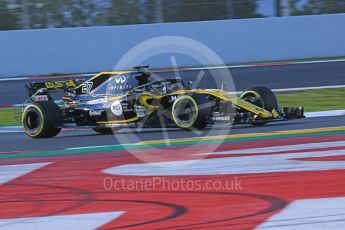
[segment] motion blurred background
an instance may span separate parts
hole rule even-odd
[[[0,0],[0,30],[12,30],[54,28],[83,27],[138,24],[196,21],[250,18],[279,17],[284,16],[312,15],[341,13],[345,13],[345,0],[163,0],[53,0]]]

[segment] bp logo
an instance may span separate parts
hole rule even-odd
[[[142,106],[136,106],[134,112],[135,110],[135,112],[139,118],[145,117],[147,113],[147,110]]]

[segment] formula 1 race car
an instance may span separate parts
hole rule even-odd
[[[145,67],[135,67],[133,71],[109,72],[102,72],[86,81],[74,80],[51,82],[35,82],[25,86],[30,99],[25,102],[21,115],[22,124],[26,134],[33,138],[47,138],[56,136],[63,127],[89,127],[102,134],[114,132],[122,127],[155,127],[177,127],[188,130],[200,130],[206,127],[217,123],[230,124],[244,124],[261,125],[273,121],[304,118],[304,112],[302,107],[290,108],[292,107],[279,108],[275,94],[269,89],[261,86],[251,88],[243,92],[239,97],[231,93],[221,90],[191,89],[191,82],[186,83],[181,79],[168,79],[152,80],[150,71]],[[58,101],[54,100],[52,94],[56,92],[63,93]]]

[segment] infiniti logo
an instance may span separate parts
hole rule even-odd
[[[122,84],[126,82],[127,80],[126,76],[125,76],[121,75],[123,76],[118,76],[115,78],[115,82],[118,84]]]

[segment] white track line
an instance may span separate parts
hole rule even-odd
[[[10,78],[0,78],[0,82],[3,81],[15,81],[26,80],[30,78],[20,78],[12,77]]]
[[[227,65],[223,66],[205,67],[199,67],[185,68],[181,68],[184,70],[199,70],[212,69],[237,68],[242,68],[261,67],[280,66],[291,65],[310,64],[332,63],[337,62],[345,62],[345,59],[339,59],[335,60],[328,60],[308,61],[295,61],[297,62],[291,61],[281,61],[273,62],[275,61],[264,63],[241,65]]]
[[[3,126],[5,127],[0,127],[0,134],[5,133],[14,133],[23,132],[23,128],[20,126]]]
[[[334,110],[330,111],[323,111],[313,112],[309,112],[305,113],[305,116],[308,118],[315,118],[322,117],[339,116],[345,116],[345,110]]]
[[[278,89],[274,89],[271,91],[276,92],[283,92],[296,91],[311,90],[326,89],[330,89],[345,88],[345,85],[333,85],[329,86],[325,86],[309,87],[304,87],[294,88]]]
[[[224,151],[220,153],[208,153],[196,154],[198,155],[219,154],[223,155],[236,154],[261,154],[274,153],[278,153],[288,151],[305,150],[315,148],[313,149],[320,148],[341,147],[345,146],[345,141],[337,141],[333,142],[323,142],[315,143],[299,144],[293,145],[275,146],[267,147],[253,148],[237,150]]]
[[[318,151],[316,150],[311,152],[275,154],[235,157],[213,158],[205,158],[201,160],[187,160],[160,162],[156,162],[131,164],[127,164],[116,166],[103,170],[103,172],[111,175],[124,176],[179,176],[214,175],[223,175],[227,174],[231,175],[246,174],[271,173],[282,172],[296,172],[334,170],[345,170],[345,161],[309,161],[297,160],[300,159],[309,158],[345,156],[344,150],[336,150]],[[221,154],[224,152],[213,152],[209,154]]]
[[[291,88],[279,89],[272,89],[273,92],[285,92],[300,91],[311,90],[328,89],[334,89],[345,88],[345,85],[329,85],[327,86],[306,87]],[[230,92],[228,93],[235,94],[240,94],[244,92],[242,91],[237,91],[235,92]],[[218,91],[220,89],[207,89],[210,90]]]
[[[51,163],[37,163],[33,164],[29,164],[13,165],[6,165],[0,166],[0,185],[4,184],[13,180],[19,177],[23,176],[36,170],[46,166],[50,164]]]
[[[322,230],[328,229],[339,230],[343,230],[345,225],[345,197],[337,197],[335,198],[325,198],[313,199],[297,200],[290,204],[284,209],[280,212],[274,215],[267,220],[262,224],[255,228],[257,230],[262,230],[266,229],[275,230]]]

